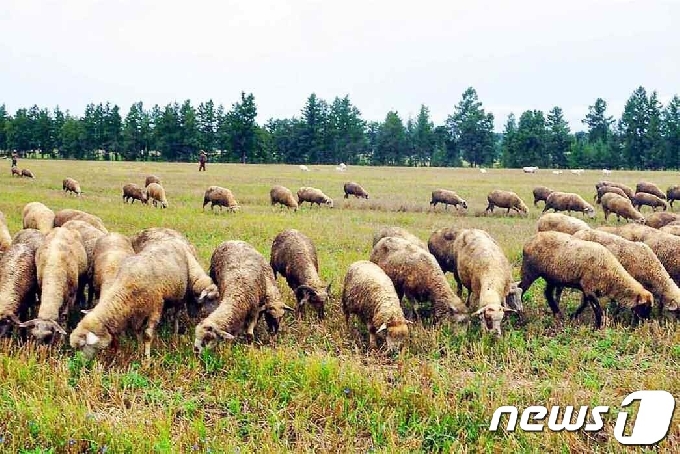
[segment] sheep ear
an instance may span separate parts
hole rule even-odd
[[[67,333],[58,323],[53,321],[52,324],[52,325],[57,333],[58,332],[59,334],[66,335]]]
[[[92,310],[90,309],[82,309],[81,312],[82,314],[86,315]]]
[[[234,340],[235,338],[235,336],[223,330],[216,328],[215,327],[215,331],[217,335],[226,340]]]
[[[284,304],[283,307],[284,310],[287,311],[291,312],[295,312],[295,309],[294,309],[289,306]]]
[[[377,333],[379,333],[387,329],[387,327],[386,323],[383,323],[378,329],[376,332]]]
[[[504,306],[503,305],[502,309],[504,312],[508,312],[517,313],[518,311],[514,309]]]
[[[486,307],[485,305],[470,315],[472,316],[476,316],[480,315],[485,311]]]
[[[94,345],[98,343],[100,339],[97,335],[89,331],[88,331],[86,335],[86,344],[89,345]]]

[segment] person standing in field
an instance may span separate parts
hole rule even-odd
[[[206,171],[206,166],[207,156],[205,152],[206,151],[201,151],[200,155],[199,156],[199,173],[201,170]]]
[[[12,156],[12,167],[16,167],[17,165],[17,160],[18,156],[16,152],[13,152],[11,158]]]

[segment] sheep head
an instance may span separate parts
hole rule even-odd
[[[468,205],[466,201],[464,200],[463,199],[461,204],[464,209],[468,209]]]
[[[37,341],[45,344],[53,342],[56,334],[66,335],[66,332],[56,321],[47,319],[34,319],[29,321],[21,323],[17,326],[24,328],[31,328],[31,335],[36,338]]]
[[[82,351],[83,355],[87,360],[92,359],[99,350],[107,349],[106,348],[113,343],[113,338],[108,330],[104,329],[98,334],[97,334],[80,324],[70,335],[69,343],[73,349]]]
[[[310,305],[315,309],[320,320],[324,320],[324,307],[330,293],[331,287],[330,283],[325,290],[319,291],[307,285],[301,285],[295,289],[295,295],[299,305],[300,312],[304,312],[304,306]]]
[[[195,327],[195,332],[194,353],[199,354],[205,349],[213,349],[219,340],[231,340],[235,339],[235,336],[221,329],[212,321],[208,319],[205,319]]]
[[[385,341],[388,352],[393,352],[398,351],[401,349],[404,342],[408,336],[409,331],[408,326],[411,322],[405,319],[399,319],[397,320],[392,320],[388,323],[384,323],[376,330],[376,334],[386,333],[385,336]]]
[[[515,282],[510,285],[510,290],[506,298],[505,306],[510,308],[518,312],[523,311],[522,294],[522,290],[519,286],[520,282]]]
[[[498,336],[502,335],[501,324],[505,312],[517,312],[513,309],[508,308],[496,303],[489,303],[472,314],[472,316],[480,316],[483,325],[487,331],[493,332]]]
[[[264,311],[259,314],[264,316],[268,331],[270,335],[276,335],[279,330],[281,320],[286,312],[295,312],[295,310],[281,301],[278,291],[276,297],[268,297],[263,310]]]
[[[644,289],[637,290],[627,289],[619,295],[616,296],[619,303],[631,309],[635,313],[642,318],[648,317],[654,302],[653,295],[648,291]]]
[[[215,305],[219,300],[219,290],[217,286],[213,282],[209,286],[202,290],[198,298],[198,304],[203,305],[209,305],[207,306]]]
[[[591,219],[595,218],[596,214],[594,209],[592,206],[588,205],[584,208],[584,214],[588,216]]]

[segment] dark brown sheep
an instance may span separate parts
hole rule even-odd
[[[432,192],[431,197],[430,206],[436,207],[437,203],[441,203],[445,205],[445,209],[448,209],[448,205],[452,205],[457,208],[460,206],[465,209],[467,209],[468,205],[466,201],[457,194],[456,192],[444,189],[438,189]]]
[[[644,205],[652,207],[655,212],[657,207],[661,207],[665,212],[667,209],[667,204],[665,200],[660,198],[655,195],[649,193],[643,192],[637,192],[632,201],[634,207],[639,210]]]
[[[215,206],[219,206],[221,212],[222,207],[226,207],[229,212],[234,212],[239,210],[240,208],[233,194],[229,189],[217,186],[210,186],[206,191],[204,195],[203,205],[202,209],[204,210],[205,206],[209,203],[211,204],[211,211]]]
[[[74,194],[79,197],[82,193],[79,182],[71,178],[67,178],[62,181],[63,191],[68,194],[69,192]]]
[[[270,193],[270,197],[271,205],[279,204],[286,207],[291,208],[296,212],[298,208],[298,203],[290,190],[290,189],[280,185],[276,185],[271,188]]]
[[[83,211],[72,209],[64,209],[55,213],[54,222],[54,227],[61,227],[67,222],[73,220],[77,220],[85,222],[91,225],[108,235],[108,231],[104,225],[103,221],[99,217]]]
[[[424,250],[428,251],[427,245],[419,238],[409,232],[405,229],[395,226],[387,226],[381,228],[374,234],[373,239],[372,246],[374,247],[382,238],[389,237],[396,237],[404,239],[419,247]]]
[[[680,185],[676,185],[668,188],[666,194],[668,202],[672,208],[674,200],[680,200]]]
[[[16,176],[18,177],[22,177],[21,171],[15,166],[12,166],[11,169],[11,175],[12,177]]]
[[[609,193],[614,193],[624,197],[628,198],[627,194],[620,188],[612,186],[602,186],[597,188],[597,192],[595,196],[595,200],[596,204],[601,204],[601,199],[604,194]]]
[[[528,214],[528,209],[519,196],[515,192],[500,190],[494,190],[488,194],[487,198],[488,202],[488,205],[485,212],[493,212],[495,207],[503,208],[507,208],[506,214],[509,214],[511,208],[519,213]]]
[[[629,199],[613,193],[608,193],[603,195],[602,200],[602,206],[606,221],[610,213],[614,213],[617,217],[617,222],[619,222],[621,217],[627,220],[632,220],[636,222],[644,224],[646,221],[640,212],[635,209]]]
[[[161,180],[156,176],[154,175],[150,175],[146,177],[145,182],[145,187],[147,187],[152,183],[156,183],[160,185],[161,184]]]
[[[139,200],[143,204],[148,204],[148,198],[146,190],[142,188],[136,184],[132,183],[128,183],[123,186],[123,195],[122,195],[124,202],[129,202],[133,204],[135,200]]]
[[[21,176],[34,179],[35,177],[35,176],[31,170],[27,169],[22,169],[21,172]]]
[[[347,199],[349,195],[353,195],[357,198],[361,198],[368,199],[370,195],[365,191],[363,187],[357,183],[353,182],[348,182],[343,185],[344,193],[344,198]]]
[[[315,203],[319,206],[323,204],[333,208],[334,204],[332,199],[324,194],[322,191],[316,188],[308,187],[301,187],[297,192],[298,201],[298,205],[301,206],[303,202],[309,202],[312,207]]]
[[[601,186],[605,186],[616,187],[622,190],[629,199],[632,199],[634,195],[634,191],[628,186],[624,184],[615,182],[605,181],[600,181],[595,186],[596,190],[600,188]]]
[[[636,194],[641,192],[655,195],[661,199],[666,199],[666,195],[658,186],[653,183],[649,182],[639,182],[636,187]]]
[[[547,187],[543,186],[538,186],[533,189],[534,202],[534,206],[537,206],[538,201],[543,201],[545,202],[550,194],[555,191]]]
[[[570,216],[572,211],[582,212],[584,216],[591,218],[595,218],[595,211],[593,207],[585,201],[579,194],[554,191],[554,192],[549,195],[544,206],[543,213],[544,213],[552,208],[555,212],[562,211],[567,211]]]
[[[662,227],[673,222],[680,221],[680,214],[671,213],[661,211],[650,214],[646,219],[645,225],[657,229]]]

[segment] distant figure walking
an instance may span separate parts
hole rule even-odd
[[[11,158],[12,156],[12,162],[11,167],[17,167],[17,160],[18,156],[16,152],[13,152]]]
[[[205,152],[203,151],[201,151],[199,158],[199,173],[202,169],[202,171],[206,171],[206,166],[207,156]]]

